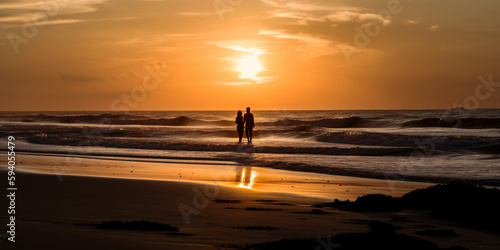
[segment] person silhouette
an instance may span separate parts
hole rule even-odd
[[[237,116],[235,122],[237,125],[237,129],[239,137],[239,141],[241,144],[242,140],[244,126],[244,122],[243,119],[242,112],[240,109],[237,113]]]
[[[248,142],[251,143],[252,141],[252,133],[253,129],[255,126],[254,121],[254,117],[252,113],[250,113],[250,107],[245,108],[247,112],[244,116],[245,131]]]

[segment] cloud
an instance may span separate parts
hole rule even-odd
[[[264,83],[272,81],[272,80],[276,78],[272,76],[264,76],[260,77],[256,77],[252,78],[253,82],[253,83],[258,84]]]
[[[235,86],[243,85],[256,84],[260,84],[272,81],[275,78],[273,77],[270,76],[266,77],[255,77],[250,80],[246,81],[216,81],[216,83],[224,85]]]
[[[108,0],[48,0],[44,1],[34,0],[23,1],[19,0],[15,0],[10,3],[4,3],[0,4],[0,10],[19,11],[24,10],[24,12],[31,13],[38,10],[38,11],[57,12],[63,14],[69,14],[91,12],[95,11],[97,9],[93,6],[107,1]]]
[[[31,23],[37,26],[42,27],[46,25],[67,24],[81,22],[84,20],[78,19],[56,19],[52,20],[47,16],[41,13],[38,15],[33,15],[31,19],[26,18],[26,17],[21,15],[17,16],[14,16],[0,17],[0,23],[9,23],[4,27],[15,27],[20,25],[24,25],[26,23]]]
[[[267,53],[264,49],[258,48],[254,45],[250,45],[246,47],[241,45],[244,42],[238,41],[221,41],[217,42],[205,42],[208,44],[214,45],[218,47],[224,48],[236,51],[243,52],[255,55],[259,55]]]
[[[357,13],[350,11],[340,11],[333,14],[327,16],[326,18],[331,21],[337,23],[353,21],[359,17],[359,13]]]
[[[55,20],[50,20],[42,24],[48,25],[65,24],[77,23],[82,21],[83,20],[75,19],[59,19]]]
[[[333,54],[338,52],[338,50],[332,46],[334,42],[329,40],[316,37],[306,34],[289,34],[283,31],[275,30],[260,30],[259,35],[269,36],[279,38],[283,41],[287,41],[291,42],[296,43],[293,47],[295,51],[299,52],[299,59],[305,60],[321,56]]]
[[[264,83],[269,82],[275,79],[275,77],[271,76],[257,76],[255,77],[244,80],[246,81],[216,81],[216,83],[224,85],[235,86],[243,85],[256,84],[260,84]]]
[[[0,23],[9,23],[15,26],[24,25],[25,22],[30,22],[42,24],[65,24],[79,22],[83,20],[69,18],[54,20],[59,16],[91,12],[97,11],[95,5],[103,3],[108,0],[57,0],[37,1],[33,0],[25,1],[18,0],[13,2],[0,4],[0,11],[5,12],[10,14],[0,17]]]
[[[354,15],[357,8],[343,6],[339,6],[330,2],[314,3],[303,1],[298,1],[294,2],[277,0],[261,0],[266,4],[271,7],[270,13],[272,18],[285,18],[294,19],[293,22],[302,25],[307,24],[308,21],[313,22],[325,22],[329,21],[338,22],[343,22],[352,20],[356,17]]]
[[[379,14],[371,13],[366,13],[364,14],[360,14],[358,17],[359,21],[364,22],[370,21],[372,20],[377,21],[383,25],[384,26],[386,26],[391,23],[391,20]]]
[[[407,23],[410,24],[418,24],[418,21],[414,20],[408,20]]]
[[[307,20],[308,21],[324,22],[325,18],[324,16],[318,17],[305,13],[296,12],[284,10],[273,10],[275,11],[271,11],[272,15],[272,17],[279,18],[283,18],[296,19],[298,24],[307,24]]]
[[[1,3],[0,5],[0,9],[38,9],[40,5],[40,2],[36,1],[26,2],[18,1],[14,1],[16,2],[6,3]]]
[[[390,19],[382,15],[370,12],[366,9],[358,7],[346,6],[340,6],[329,1],[327,2],[306,2],[304,1],[294,2],[278,0],[261,0],[266,4],[275,8],[270,11],[271,17],[280,18],[286,18],[295,19],[294,23],[305,25],[308,21],[317,22],[332,22],[334,27],[336,23],[355,22],[365,22],[373,20],[380,22],[384,27],[392,22]]]
[[[57,1],[53,0],[54,1],[47,1],[47,7],[42,7],[45,8],[49,8],[56,5],[59,5],[59,14],[63,15],[72,14],[82,13],[93,12],[97,10],[96,5],[101,4],[107,1],[108,0],[61,0]]]
[[[194,17],[199,16],[206,16],[210,15],[208,13],[194,12],[181,12],[177,15],[184,16],[190,16]]]
[[[330,1],[318,3],[320,2],[316,2],[306,1],[304,0],[300,1],[278,0],[260,0],[266,4],[276,8],[281,8],[286,9],[306,11],[338,11],[339,7],[337,4],[333,4],[332,5]]]
[[[88,83],[92,82],[96,82],[104,80],[104,78],[95,76],[84,75],[76,74],[63,74],[62,76],[61,74],[61,79],[65,81],[78,82]]]
[[[437,30],[440,26],[438,25],[431,25],[429,29],[429,31],[433,31]]]

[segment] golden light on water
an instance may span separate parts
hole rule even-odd
[[[240,182],[238,186],[239,187],[250,189],[251,189],[254,184],[256,178],[258,174],[254,171],[251,170],[249,171],[245,168],[242,171],[241,178]],[[251,173],[246,173],[249,172],[250,172]]]

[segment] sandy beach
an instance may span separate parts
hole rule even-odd
[[[368,222],[374,220],[402,227],[398,232],[415,236],[416,231],[428,229],[450,229],[460,235],[451,241],[446,237],[418,236],[443,248],[457,245],[472,249],[495,249],[498,241],[498,233],[461,227],[458,223],[435,220],[419,212],[405,211],[392,213],[352,212],[326,207],[318,209],[315,205],[339,199],[355,200],[357,196],[373,193],[383,193],[398,197],[411,190],[428,187],[432,183],[396,182],[353,177],[310,175],[300,172],[252,168],[259,173],[251,187],[239,185],[236,170],[242,166],[212,162],[206,162],[211,165],[189,162],[142,162],[138,159],[103,159],[83,158],[77,167],[69,168],[65,156],[20,154],[16,175],[17,184],[16,217],[16,244],[7,244],[2,237],[2,247],[17,249],[221,249],[243,248],[254,244],[285,239],[327,238],[341,233],[361,233],[369,231]],[[102,222],[115,221],[149,221],[178,227],[178,231],[115,230],[99,228]],[[225,180],[221,172],[210,173],[215,169],[233,168],[232,177]],[[274,171],[279,171],[287,180],[273,182]],[[2,167],[1,178],[6,179],[6,170]],[[7,207],[6,201],[2,199],[2,207]],[[180,206],[188,216],[183,217]],[[317,186],[325,186],[326,192]],[[321,250],[321,240],[317,243]]]

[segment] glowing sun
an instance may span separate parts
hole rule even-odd
[[[255,77],[257,73],[258,73],[263,70],[263,68],[260,63],[258,59],[258,54],[252,54],[254,55],[245,56],[238,60],[237,69],[240,73],[239,77],[245,79],[251,79]]]

